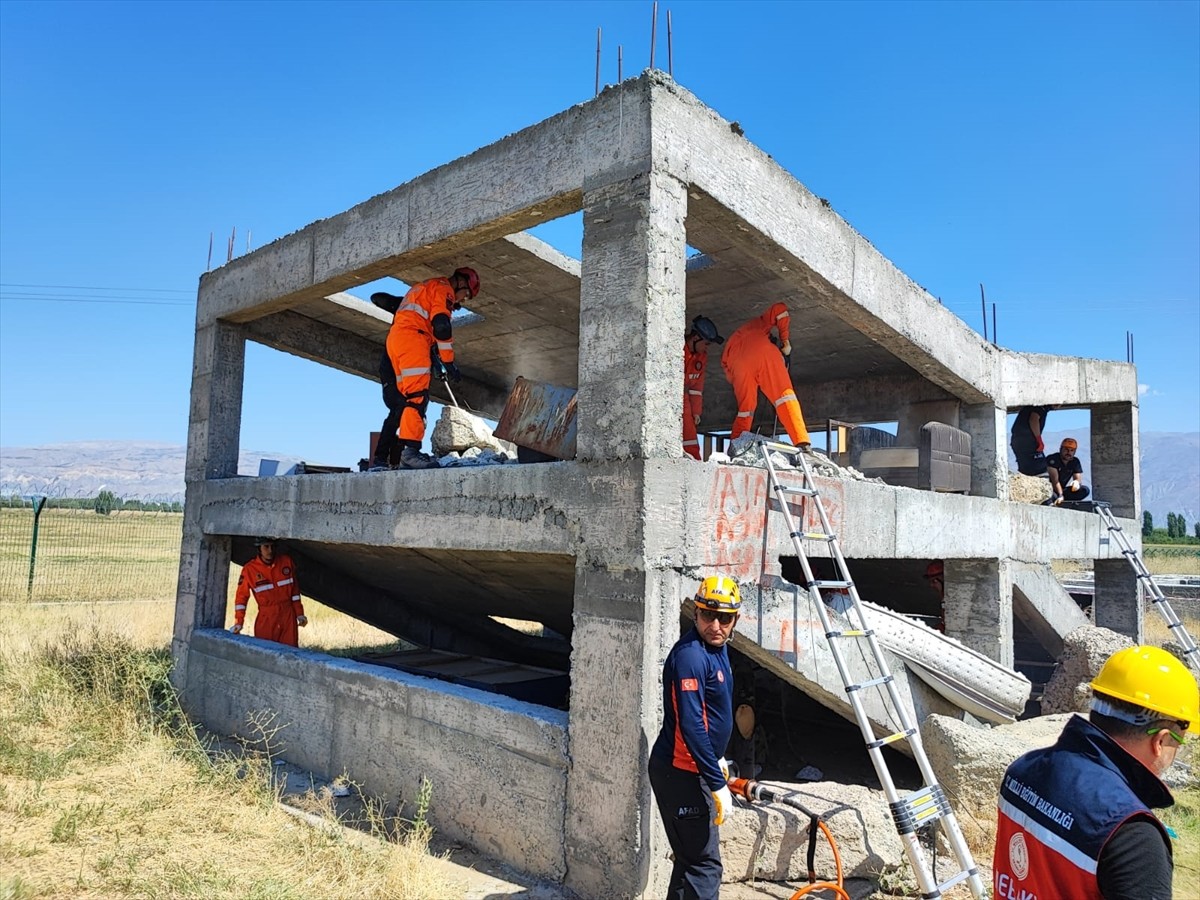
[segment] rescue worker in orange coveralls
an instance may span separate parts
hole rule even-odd
[[[724,339],[719,334],[714,323],[705,316],[697,316],[693,321],[692,328],[685,337],[684,354],[684,400],[683,423],[683,451],[696,459],[701,459],[697,430],[702,415],[703,393],[708,357],[709,344],[724,344]]]
[[[793,444],[802,449],[810,448],[810,438],[804,422],[800,405],[789,377],[791,346],[789,336],[789,313],[784,303],[775,303],[763,314],[739,327],[730,337],[722,355],[722,366],[735,394],[737,410],[729,438],[734,439],[750,429],[756,408],[759,389],[771,401]],[[771,338],[772,329],[778,332],[778,346]]]
[[[456,384],[462,378],[454,357],[451,316],[466,300],[473,299],[479,292],[480,280],[474,269],[461,267],[448,277],[433,278],[413,286],[402,299],[381,292],[371,296],[373,302],[386,308],[395,301],[393,322],[386,343],[398,394],[394,403],[387,400],[389,392],[385,390],[385,398],[390,410],[380,438],[381,449],[376,450],[375,465],[382,468],[381,460],[386,461],[397,407],[399,411],[397,435],[401,446],[399,467],[409,469],[438,468],[438,461],[420,450],[424,435],[432,368]]]
[[[249,598],[252,592],[258,607],[254,625],[254,637],[298,647],[298,627],[306,626],[308,621],[303,608],[293,560],[287,553],[275,553],[275,539],[261,536],[255,540],[259,555],[245,564],[238,581],[235,598],[235,621],[229,630],[236,635],[242,632]]]

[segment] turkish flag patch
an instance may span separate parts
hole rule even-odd
[[[691,678],[681,679],[680,686],[681,691],[692,691],[694,692],[699,690],[698,682],[697,679]]]

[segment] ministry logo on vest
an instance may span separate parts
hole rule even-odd
[[[1025,880],[1029,872],[1029,854],[1023,832],[1016,832],[1009,841],[1009,859],[1013,872],[1019,880]]]

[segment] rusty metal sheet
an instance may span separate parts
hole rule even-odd
[[[577,428],[576,413],[576,389],[533,381],[518,376],[494,432],[497,437],[561,460],[575,459],[576,451]]]

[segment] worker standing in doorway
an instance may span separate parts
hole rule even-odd
[[[1054,745],[1025,754],[1008,767],[1001,784],[994,862],[994,885],[996,897],[1138,898],[1142,900],[1168,900],[1172,895],[1173,860],[1170,835],[1152,810],[1171,806],[1175,800],[1161,778],[1173,762],[1187,732],[1200,733],[1200,690],[1193,675],[1171,653],[1151,645],[1121,649],[1107,660],[1093,681],[1090,717],[1072,716]]]
[[[442,365],[448,378],[456,384],[462,378],[454,357],[451,314],[479,293],[480,280],[474,269],[461,267],[448,277],[430,279],[413,286],[402,299],[380,292],[371,298],[378,306],[397,301],[386,347],[395,381],[396,395],[385,389],[385,402],[389,407],[379,444],[384,447],[382,455],[377,447],[371,469],[387,468],[391,440],[388,431],[395,428],[400,447],[399,467],[409,469],[437,468],[437,460],[421,451],[428,405],[432,365]],[[387,368],[381,362],[381,378],[386,378]],[[398,428],[393,424],[396,420],[395,405],[399,405]]]
[[[724,344],[724,339],[719,334],[714,323],[705,316],[697,316],[693,321],[691,329],[685,337],[684,354],[684,400],[683,423],[683,451],[696,459],[701,459],[697,430],[702,414],[703,394],[708,358],[709,344]]]
[[[750,429],[757,404],[759,389],[771,401],[793,444],[802,449],[810,447],[810,437],[803,419],[802,410],[789,376],[792,347],[789,338],[789,313],[784,303],[775,303],[763,314],[739,327],[730,337],[722,355],[722,366],[735,394],[737,409],[730,436],[733,440]],[[772,330],[778,333],[778,343],[772,340]]]
[[[727,785],[728,764],[724,757],[734,724],[732,672],[727,647],[738,617],[741,603],[737,581],[721,575],[704,578],[694,599],[694,626],[673,647],[665,662],[662,676],[664,717],[662,727],[650,753],[649,776],[674,860],[667,896],[672,900],[711,900],[718,897],[722,873],[718,827],[732,810],[732,796]]]
[[[238,580],[235,598],[235,620],[229,631],[235,634],[242,633],[249,598],[252,593],[258,607],[254,625],[254,637],[298,647],[298,628],[307,625],[293,560],[287,553],[275,553],[276,540],[269,537],[260,537],[255,540],[258,555],[244,565]]]

